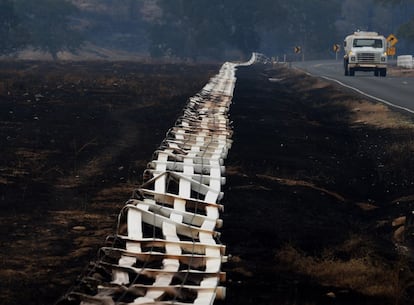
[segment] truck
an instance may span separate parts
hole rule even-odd
[[[385,37],[375,32],[358,31],[345,37],[344,44],[344,49],[345,53],[344,58],[344,72],[345,76],[354,76],[356,71],[373,71],[375,76],[380,76],[385,77],[387,73],[387,42]]]

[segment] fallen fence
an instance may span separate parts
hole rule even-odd
[[[98,260],[91,264],[86,274],[77,285],[56,304],[106,305],[119,304],[183,304],[210,305],[217,299],[224,299],[226,288],[219,285],[225,281],[225,275],[221,270],[222,263],[226,261],[225,246],[221,244],[218,230],[221,226],[220,212],[224,207],[219,203],[223,196],[222,187],[225,182],[223,161],[226,157],[232,143],[232,131],[229,121],[228,114],[236,81],[235,73],[237,66],[252,64],[263,59],[262,55],[255,53],[248,62],[238,64],[226,62],[220,70],[199,93],[190,98],[181,116],[167,133],[165,138],[154,154],[143,174],[144,182],[141,187],[134,191],[132,197],[119,214],[117,230],[113,236],[108,236],[106,245],[99,250]]]

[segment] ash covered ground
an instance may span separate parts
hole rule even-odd
[[[227,181],[225,188],[222,240],[232,258],[223,268],[227,273],[227,299],[216,304],[409,304],[413,295],[409,216],[414,202],[413,117],[393,111],[383,105],[368,101],[343,89],[284,67],[257,65],[238,69],[238,79],[230,114],[234,129],[234,144],[226,161]],[[142,173],[151,156],[179,115],[188,98],[198,92],[219,69],[219,65],[182,65],[93,62],[66,63],[24,62],[0,62],[0,139],[2,147],[0,173],[0,221],[1,233],[0,304],[52,304],[70,288],[103,243],[106,235],[113,233],[118,213],[134,188],[140,184]]]

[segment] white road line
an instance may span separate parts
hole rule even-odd
[[[409,112],[410,113],[414,114],[414,110],[401,106],[392,103],[388,101],[378,97],[376,97],[365,92],[359,89],[352,86],[346,84],[336,79],[326,76],[319,76],[322,78],[331,81],[335,82],[342,86],[350,89],[369,98],[380,102],[392,107]],[[311,75],[310,73],[307,74]]]

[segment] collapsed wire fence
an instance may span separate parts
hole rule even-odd
[[[143,183],[138,189],[134,190],[133,195],[120,212],[115,234],[107,237],[105,245],[99,249],[98,258],[95,262],[91,263],[76,285],[56,303],[60,305],[71,304],[85,305],[182,304],[211,305],[217,299],[223,299],[225,295],[225,287],[219,285],[225,281],[225,274],[221,269],[222,262],[226,262],[225,247],[220,241],[220,234],[217,230],[223,225],[219,213],[224,209],[220,202],[223,196],[222,187],[225,182],[223,161],[226,157],[232,143],[232,131],[229,120],[228,113],[236,81],[236,70],[238,66],[246,66],[258,62],[267,62],[267,58],[261,54],[253,53],[251,59],[244,63],[224,63],[216,76],[212,77],[200,92],[190,98],[181,116],[167,133],[165,138],[154,154],[143,174]]]

